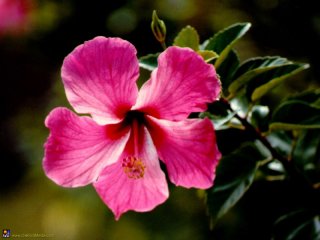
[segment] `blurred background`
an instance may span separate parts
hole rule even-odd
[[[140,56],[161,51],[161,47],[154,38],[150,29],[152,10],[156,9],[160,18],[167,22],[167,45],[171,44],[177,33],[187,24],[197,28],[202,41],[212,36],[218,31],[236,22],[252,22],[252,27],[248,34],[235,46],[242,60],[255,56],[280,55],[295,61],[311,63],[311,68],[273,92],[269,101],[310,88],[319,87],[320,79],[320,8],[315,6],[316,1],[308,0],[155,0],[119,0],[115,1],[95,0],[91,1],[75,0],[0,0],[0,108],[1,112],[0,125],[0,229],[10,229],[12,234],[42,233],[54,239],[195,239],[270,239],[276,211],[291,200],[282,189],[272,183],[255,183],[239,204],[219,222],[215,229],[209,230],[210,221],[206,213],[203,192],[174,187],[170,184],[170,199],[151,212],[142,214],[133,212],[125,213],[117,223],[111,212],[102,202],[91,186],[74,189],[65,189],[56,185],[45,176],[42,169],[43,145],[49,133],[44,126],[44,119],[51,109],[57,106],[68,106],[60,76],[60,69],[64,57],[78,45],[98,35],[122,37],[135,45]]]

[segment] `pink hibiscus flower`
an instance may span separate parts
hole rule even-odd
[[[189,48],[170,47],[158,57],[158,68],[153,71],[150,79],[139,90],[136,84],[139,74],[139,65],[134,46],[127,41],[117,38],[97,37],[79,46],[65,58],[62,68],[62,78],[68,100],[78,114],[90,114],[91,116],[79,116],[65,108],[56,108],[47,117],[45,123],[50,130],[50,134],[45,145],[45,154],[43,164],[46,175],[59,185],[67,187],[78,187],[92,183],[100,197],[119,219],[121,214],[129,210],[144,212],[152,209],[166,200],[169,194],[165,175],[160,167],[159,157],[166,166],[170,181],[179,186],[205,189],[212,186],[218,161],[221,155],[217,147],[214,129],[210,119],[186,119],[191,112],[205,111],[207,103],[216,100],[221,90],[220,84],[213,66],[204,62],[202,58]]]

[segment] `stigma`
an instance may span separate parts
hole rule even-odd
[[[145,170],[146,168],[144,163],[141,159],[134,156],[127,156],[129,157],[124,158],[122,162],[122,167],[125,174],[131,179],[139,179],[144,177]]]

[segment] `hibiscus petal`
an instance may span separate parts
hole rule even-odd
[[[123,119],[126,113],[136,101],[138,90],[135,82],[138,78],[139,72],[138,60],[136,56],[136,50],[133,45],[126,41],[118,38],[113,38],[97,37],[92,40],[88,41],[74,49],[65,59],[62,68],[62,77],[67,97],[70,103],[78,113],[90,113],[95,121],[100,124],[107,124],[119,122]]]
[[[123,213],[129,210],[141,212],[149,211],[166,200],[169,194],[165,175],[160,168],[160,166],[156,151],[149,134],[145,128],[141,127],[139,131],[139,150],[138,156],[145,165],[144,177],[136,179],[130,178],[126,174],[122,166],[122,161],[119,161],[111,166],[109,166],[104,169],[97,182],[93,183],[97,192],[105,203],[113,212],[117,221]],[[134,152],[134,137],[131,137],[128,143],[124,154],[123,159],[129,156],[136,155]]]
[[[150,79],[144,84],[140,90],[137,102],[133,109],[138,109],[158,118],[170,120],[180,120],[184,119],[192,112],[200,112],[206,110],[206,104],[217,99],[221,90],[221,87],[214,68],[212,65],[208,64],[196,53],[188,48],[170,47],[158,57],[158,68],[153,71]]]
[[[148,128],[158,152],[159,157],[166,165],[170,179],[174,184],[188,188],[192,187],[206,189],[212,186],[215,176],[215,170],[221,155],[217,147],[215,134],[213,126],[209,119],[205,119],[201,120],[197,119],[187,119],[179,122],[175,122],[166,120],[160,120],[152,117],[148,117]]]
[[[47,117],[45,123],[50,130],[50,134],[45,145],[45,154],[43,162],[44,171],[48,177],[58,184],[67,187],[74,187],[86,185],[96,180],[103,169],[106,165],[111,164],[118,160],[122,153],[128,140],[130,133],[129,128],[121,128],[120,124],[101,126],[88,117],[79,117],[68,109],[64,108],[56,108]]]

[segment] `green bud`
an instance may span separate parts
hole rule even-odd
[[[166,27],[164,21],[159,19],[155,10],[154,9],[152,16],[151,28],[154,35],[157,40],[162,44],[164,44],[166,35]]]

